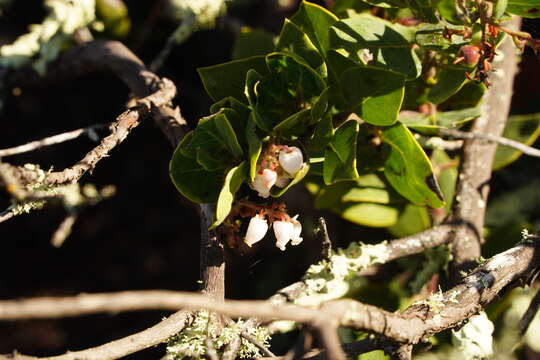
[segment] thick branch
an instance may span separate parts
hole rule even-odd
[[[489,191],[489,183],[491,176],[493,158],[498,144],[477,141],[469,139],[464,142],[462,159],[454,206],[450,221],[460,224],[457,228],[453,238],[453,264],[452,275],[456,283],[460,277],[460,272],[469,270],[475,266],[475,261],[481,256],[480,247],[484,222],[486,204]],[[512,95],[513,82],[517,69],[516,49],[510,38],[507,38],[497,51],[500,55],[495,57],[493,65],[496,70],[491,76],[492,85],[484,97],[481,107],[482,116],[475,120],[471,132],[484,134],[492,136],[500,136],[504,129],[509,112]],[[507,25],[515,29],[519,28],[520,20],[516,17]]]
[[[228,300],[224,302],[215,298],[195,293],[172,293],[164,300],[168,306],[174,303],[175,307],[195,310],[203,308],[233,317],[242,317],[253,316],[264,320],[287,319],[317,327],[321,324],[330,321],[340,325],[365,330],[382,335],[392,340],[406,344],[417,344],[426,340],[432,335],[461,323],[480,310],[488,303],[498,298],[502,292],[527,282],[540,266],[540,238],[532,238],[503,253],[494,256],[468,276],[457,286],[425,302],[416,303],[401,313],[391,313],[374,306],[347,299],[332,301],[324,304],[318,309],[308,308],[290,304],[275,305],[270,301],[248,301]],[[88,357],[76,357],[81,360]],[[89,297],[101,295],[85,295]]]

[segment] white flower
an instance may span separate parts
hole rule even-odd
[[[251,188],[258,192],[258,195],[264,198],[269,197],[271,188],[276,182],[277,178],[277,174],[275,171],[268,169],[264,169],[262,173],[257,172],[253,181],[249,184]]]
[[[291,179],[289,176],[285,175],[279,175],[277,179],[275,185],[276,186],[280,188],[283,188],[287,186],[291,180]]]
[[[281,166],[288,174],[294,177],[298,171],[302,168],[303,164],[303,156],[301,150],[297,147],[288,147],[280,151],[279,154],[278,159]]]
[[[302,229],[301,223],[300,222],[296,220],[298,216],[299,215],[295,215],[292,219],[293,220],[292,225],[293,223],[293,231],[291,239],[291,245],[295,246],[299,244],[303,241],[303,237],[300,237]]]
[[[276,245],[280,250],[284,251],[288,242],[290,241],[294,233],[294,228],[293,223],[286,221],[275,221],[273,224],[274,229],[274,233],[277,240]]]
[[[260,215],[255,215],[250,221],[245,238],[244,237],[244,242],[250,247],[257,242],[261,240],[265,235],[268,229],[268,224],[266,219]]]

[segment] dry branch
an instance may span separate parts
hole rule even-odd
[[[475,266],[475,262],[481,255],[480,245],[483,240],[482,235],[493,160],[497,144],[468,139],[464,141],[464,145],[462,149],[462,159],[456,191],[456,195],[450,221],[458,224],[452,240],[453,248],[452,278],[455,283],[459,281],[461,272],[470,270]],[[506,38],[497,51],[500,55],[495,57],[493,67],[497,70],[491,75],[492,84],[483,99],[481,107],[481,116],[474,121],[470,132],[500,137],[504,130],[511,103],[513,83],[517,68],[516,48],[510,38]],[[520,19],[515,17],[507,25],[513,29],[519,29]]]
[[[21,145],[13,147],[0,150],[0,158],[8,156],[16,155],[36,150],[44,147],[53,145],[61,143],[75,139],[81,136],[86,134],[90,134],[97,129],[101,129],[106,127],[106,125],[100,124],[71,131],[34,141]]]
[[[171,293],[166,296],[167,307],[174,303],[174,307],[195,310],[203,308],[233,317],[243,317],[254,316],[263,320],[284,319],[306,324],[320,329],[325,324],[330,325],[334,324],[369,331],[405,345],[412,345],[427,341],[434,334],[461,324],[479,311],[487,304],[501,296],[503,292],[513,287],[527,283],[540,267],[540,238],[536,237],[527,240],[508,250],[493,257],[466,277],[455,287],[426,301],[414,304],[401,313],[391,313],[374,306],[368,305],[349,299],[344,299],[327,302],[318,308],[310,308],[289,304],[276,305],[269,301],[228,300],[224,302],[216,298],[194,293]],[[75,356],[70,353],[63,356],[73,356],[59,359],[94,359],[90,348],[86,354],[93,357]],[[156,336],[150,332],[151,338],[155,340]],[[102,295],[84,295],[89,297]],[[5,356],[0,359],[9,359]]]
[[[41,173],[22,167],[12,167],[13,172],[20,183],[25,184],[39,183],[45,185],[57,185],[76,182],[87,172],[93,170],[97,163],[102,159],[107,156],[112,149],[126,138],[130,131],[138,125],[144,116],[148,115],[152,109],[158,108],[169,103],[176,94],[176,88],[170,80],[164,78],[160,84],[159,89],[154,93],[137,101],[136,106],[119,115],[117,119],[111,126],[111,134],[103,139],[101,143],[84,156],[85,157],[73,166],[57,172],[50,172],[46,173],[44,179]]]

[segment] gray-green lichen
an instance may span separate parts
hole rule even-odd
[[[358,243],[353,243],[346,249],[339,249],[327,259],[311,266],[304,277],[304,281],[307,285],[307,289],[304,295],[298,298],[295,302],[301,305],[316,306],[323,302],[343,297],[349,291],[351,284],[355,277],[355,273],[372,265],[386,262],[389,256],[389,251],[387,247],[387,242],[374,245]]]
[[[13,43],[0,47],[0,66],[19,68],[33,61],[33,66],[38,73],[42,74],[45,72],[47,63],[55,59],[66,42],[75,31],[80,28],[88,25],[95,20],[95,0],[80,0],[76,1],[68,0],[46,0],[45,5],[48,10],[48,14],[41,24],[34,24],[29,26],[29,32],[16,39]]]
[[[202,28],[214,26],[216,18],[225,12],[225,0],[199,0],[195,1],[191,0],[171,0],[170,3],[172,17],[178,20],[184,20],[187,18],[194,18],[197,25]]]
[[[471,317],[467,323],[457,331],[452,331],[452,342],[461,353],[460,358],[466,360],[486,359],[493,354],[493,337],[494,325],[483,311],[478,314]]]
[[[240,319],[235,322],[231,322],[224,327],[219,332],[214,319],[208,311],[199,311],[195,316],[191,324],[181,332],[168,340],[166,359],[173,360],[178,360],[186,358],[204,358],[206,347],[205,343],[208,336],[210,337],[214,348],[218,352],[223,350],[225,346],[242,333],[246,332],[262,344],[269,346],[268,342],[270,337],[266,328],[260,327],[246,327],[246,322]],[[243,358],[261,356],[259,348],[240,336],[241,344],[238,355]]]

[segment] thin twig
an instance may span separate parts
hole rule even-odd
[[[102,159],[108,156],[109,152],[113,149],[125,139],[133,128],[137,127],[144,115],[147,115],[153,108],[168,104],[176,93],[176,89],[172,81],[164,78],[158,91],[144,98],[137,101],[137,106],[130,109],[118,116],[117,120],[111,127],[111,134],[103,139],[101,143],[84,156],[79,162],[72,166],[61,171],[47,173],[44,179],[41,179],[42,174],[33,170],[29,170],[23,167],[13,168],[20,183],[29,184],[37,182],[44,185],[56,185],[76,182],[87,172],[93,170],[97,163]]]
[[[30,142],[26,144],[4,149],[0,149],[0,158],[24,153],[36,150],[45,147],[61,143],[78,138],[82,135],[87,135],[92,138],[94,135],[96,130],[105,128],[109,125],[102,124],[92,126],[71,131],[48,137],[38,140]]]
[[[440,129],[441,134],[457,139],[462,139],[479,140],[496,143],[505,146],[513,148],[521,152],[526,155],[534,157],[540,157],[540,150],[526,145],[517,141],[512,140],[504,137],[487,134],[480,133],[476,132],[467,132],[454,129]]]
[[[332,244],[328,232],[325,219],[321,216],[318,220],[318,224],[317,230],[319,233],[322,240],[322,255],[324,259],[329,259],[331,255],[332,251]]]
[[[61,247],[67,238],[71,234],[72,228],[75,223],[77,219],[77,215],[78,215],[76,211],[71,211],[73,212],[69,213],[59,225],[57,229],[54,233],[51,238],[51,244],[55,247]]]
[[[518,327],[521,335],[525,334],[529,327],[532,321],[535,317],[540,307],[540,288],[536,293],[536,294],[531,301],[527,310],[520,320]]]
[[[10,219],[13,217],[14,217],[14,213],[9,209],[0,213],[0,223],[1,223]]]

